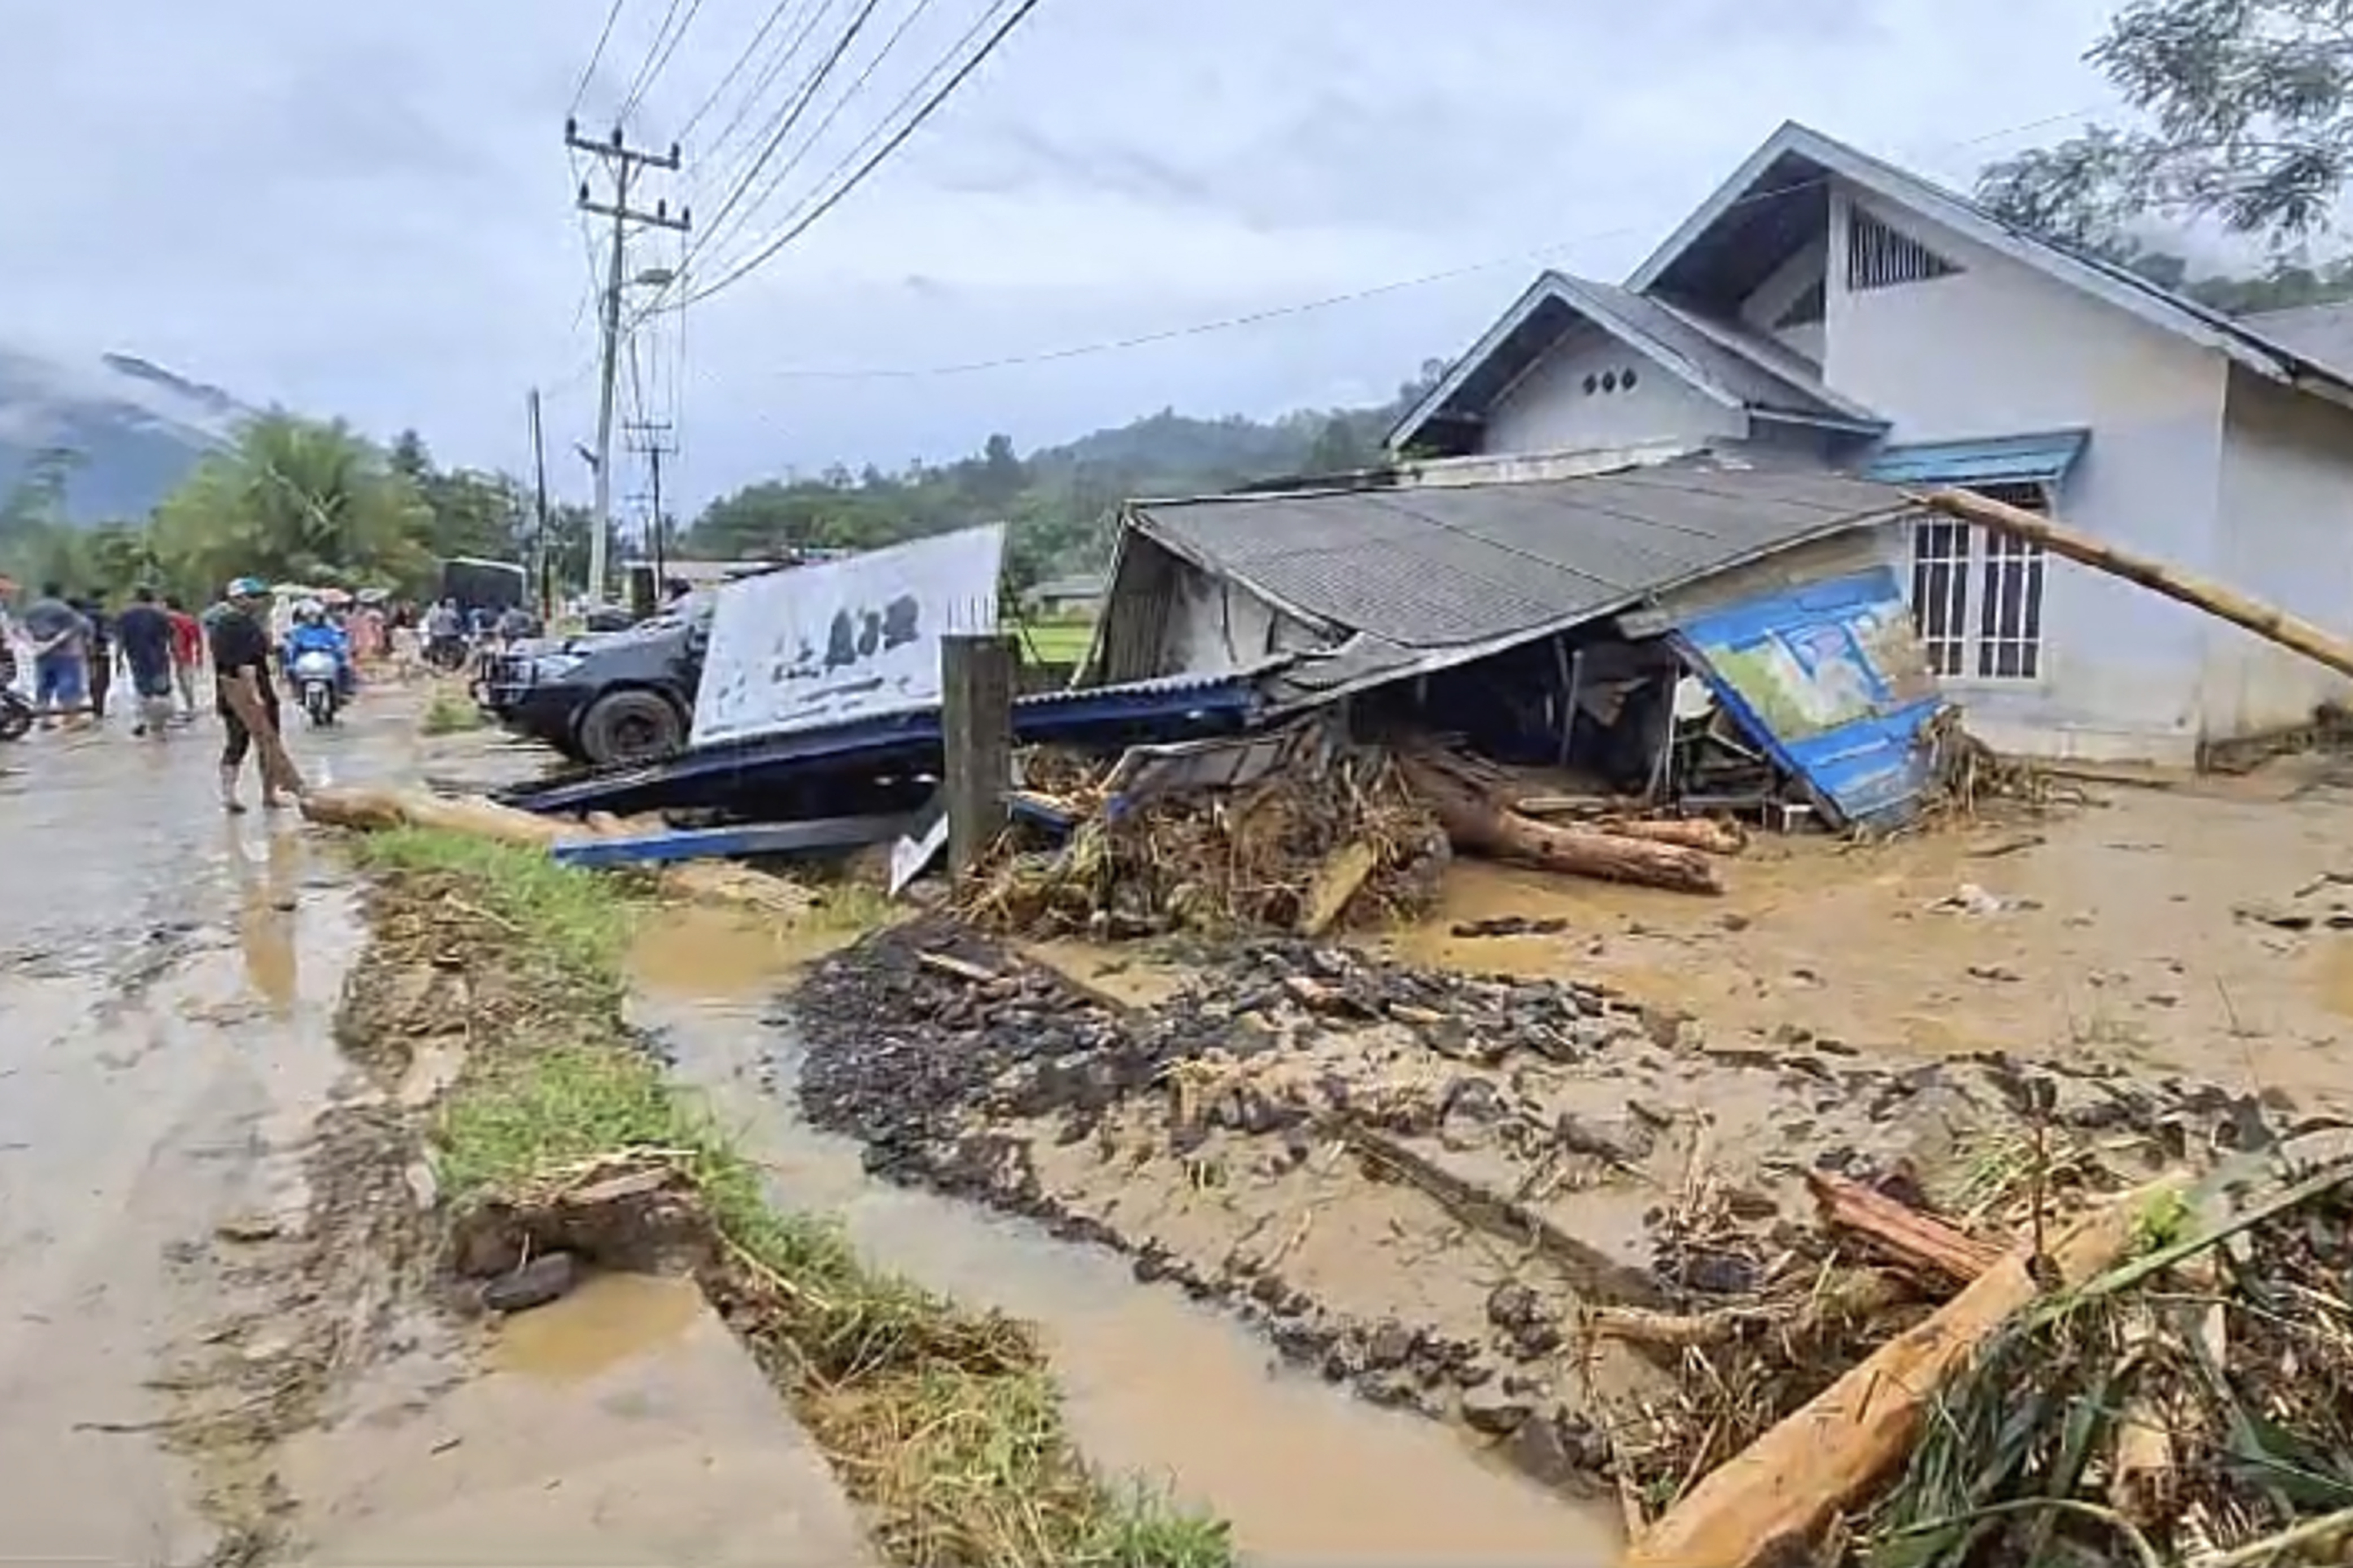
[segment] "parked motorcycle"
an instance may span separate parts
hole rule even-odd
[[[315,648],[297,653],[290,671],[301,709],[315,727],[326,727],[334,724],[341,706],[340,666],[333,653]]]

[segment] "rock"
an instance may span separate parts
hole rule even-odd
[[[1588,1156],[1620,1167],[1635,1167],[1655,1149],[1656,1132],[1644,1121],[1634,1119],[1613,1124],[1563,1110],[1559,1115],[1554,1128],[1554,1142],[1566,1152]]]
[[[410,1193],[414,1205],[421,1213],[428,1213],[438,1207],[439,1195],[438,1179],[428,1163],[420,1160],[411,1162],[404,1167],[403,1179]]]
[[[1402,1366],[1411,1360],[1417,1347],[1418,1334],[1394,1319],[1381,1321],[1366,1338],[1364,1352],[1364,1363],[1368,1370],[1384,1373]]]
[[[1520,1331],[1543,1321],[1546,1315],[1541,1300],[1532,1289],[1515,1282],[1506,1282],[1494,1288],[1488,1299],[1485,1310],[1488,1321],[1493,1326],[1508,1332]]]
[[[1482,1435],[1498,1437],[1510,1436],[1530,1418],[1534,1409],[1525,1399],[1492,1382],[1462,1390],[1457,1409],[1465,1426]]]
[[[1499,1450],[1514,1468],[1545,1486],[1563,1489],[1577,1483],[1584,1474],[1577,1449],[1567,1441],[1557,1420],[1550,1415],[1535,1415],[1521,1423]]]
[[[571,1253],[549,1253],[483,1284],[480,1299],[486,1309],[507,1315],[551,1303],[569,1293],[578,1282],[578,1266]]]
[[[254,1213],[233,1215],[219,1222],[215,1228],[215,1235],[221,1239],[234,1243],[251,1244],[270,1240],[280,1235],[283,1227],[278,1219],[269,1215]]]

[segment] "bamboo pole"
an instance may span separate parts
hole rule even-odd
[[[2050,519],[1970,491],[1946,489],[1916,499],[1931,510],[2038,544],[2051,553],[2118,577],[2213,616],[2274,644],[2302,655],[2342,675],[2353,679],[2353,643],[2276,607],[2158,560],[2137,553]]]

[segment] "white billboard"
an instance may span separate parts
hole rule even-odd
[[[817,565],[784,570],[731,583],[719,590],[692,721],[691,742],[697,745],[775,734],[933,706],[941,700],[940,638],[945,633],[994,631],[1005,529],[994,523]]]

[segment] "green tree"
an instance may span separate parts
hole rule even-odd
[[[423,587],[430,576],[432,510],[411,480],[393,468],[384,454],[340,422],[319,423],[276,412],[247,423],[230,449],[209,457],[158,509],[153,538],[153,553],[175,584],[192,593],[216,593],[230,578],[249,574],[278,581],[361,586]]]
[[[2327,217],[2353,164],[2353,8],[2340,0],[2129,0],[2085,57],[2152,122],[2148,130],[2126,131],[2102,126],[1989,166],[1980,179],[1979,195],[2001,216],[2040,233],[2089,246],[2108,245],[2136,216],[2151,212],[2217,218],[2235,231],[2290,241],[2310,236]]]
[[[1325,418],[1306,457],[1305,471],[1311,475],[1338,475],[1369,468],[1376,458],[1370,443],[1362,437],[1347,416],[1336,414]]]

